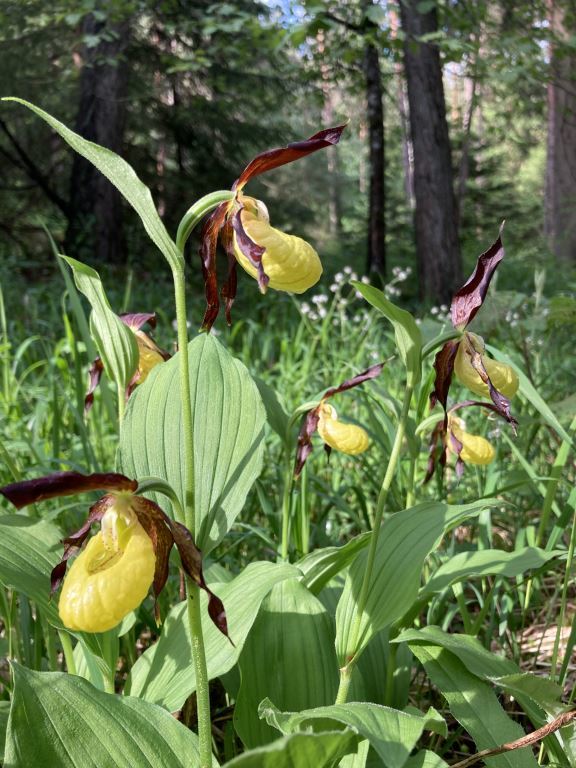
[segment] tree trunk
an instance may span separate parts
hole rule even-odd
[[[557,39],[557,44],[551,44],[551,77],[548,87],[548,128],[545,205],[545,232],[551,249],[560,261],[576,263],[576,56],[570,48],[562,46],[562,41],[567,40],[576,20],[574,10],[570,14],[553,0],[549,4],[550,27]]]
[[[367,256],[367,273],[376,273],[384,278],[386,271],[385,228],[385,157],[383,101],[379,55],[376,47],[371,41],[367,41],[364,53],[364,62],[366,82],[370,182],[369,187],[368,249]]]
[[[113,23],[97,21],[89,14],[83,21],[83,35],[100,36],[100,42],[92,48],[85,46],[82,52],[79,105],[75,129],[83,137],[121,154],[126,113],[125,102],[127,78],[127,69],[123,56],[129,37],[129,22]],[[66,252],[75,257],[86,258],[93,262],[119,262],[123,255],[122,218],[121,197],[113,185],[86,160],[75,153],[70,186],[70,213],[65,245]]]
[[[437,47],[431,44],[418,42],[420,37],[437,31],[437,20],[435,8],[424,14],[418,13],[419,0],[406,0],[400,4],[402,26],[405,34],[404,59],[407,81],[411,131],[414,154],[415,227],[417,260],[421,295],[440,303],[449,303],[454,292],[462,283],[462,268],[457,229],[457,213],[454,194],[451,152],[446,115],[440,58]]]

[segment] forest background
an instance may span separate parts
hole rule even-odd
[[[437,2],[375,3],[368,1],[289,3],[147,1],[0,2],[0,92],[33,101],[87,137],[125,156],[151,190],[170,231],[191,202],[210,190],[229,187],[247,161],[260,150],[306,136],[329,124],[350,120],[340,149],[279,171],[252,192],[267,201],[275,227],[309,237],[321,253],[328,277],[348,264],[359,274],[377,273],[384,281],[409,266],[414,269],[402,288],[408,303],[445,304],[484,244],[491,241],[504,218],[509,264],[501,284],[531,291],[535,269],[547,268],[548,287],[569,289],[576,257],[576,45],[573,2]],[[48,128],[18,106],[5,105],[0,116],[0,261],[3,280],[42,284],[57,272],[43,229],[45,225],[68,253],[99,268],[104,279],[129,265],[141,279],[157,278],[158,257],[113,187],[81,157],[72,156]],[[22,292],[10,290],[5,302],[21,301]]]

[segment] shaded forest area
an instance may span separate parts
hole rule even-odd
[[[551,255],[562,268],[548,273],[565,287],[566,269],[576,262],[576,4],[571,0],[539,2],[436,2],[428,0],[277,3],[125,0],[114,1],[10,2],[0,2],[0,92],[33,101],[88,138],[124,155],[153,192],[159,211],[172,231],[191,201],[212,190],[228,188],[249,159],[264,148],[302,138],[327,125],[350,120],[340,151],[278,172],[266,185],[265,195],[275,226],[308,236],[328,258],[323,261],[330,272],[349,264],[361,274],[390,275],[393,267],[415,266],[409,295],[445,304],[466,273],[480,243],[490,241],[504,218],[515,287],[530,287],[534,268],[549,264]],[[93,264],[152,264],[157,257],[113,187],[83,159],[71,155],[49,129],[22,110],[7,103],[0,114],[0,257],[5,266],[37,276],[54,269],[42,226],[47,226],[70,255]]]

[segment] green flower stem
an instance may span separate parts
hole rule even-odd
[[[340,670],[340,683],[336,700],[337,704],[346,703],[355,661],[356,650],[359,637],[361,622],[369,594],[379,535],[384,513],[387,498],[395,473],[402,448],[413,390],[412,386],[408,384],[406,389],[401,413],[392,449],[378,499],[373,529],[368,552],[365,572],[359,597],[349,646],[353,651],[353,655]]]
[[[293,478],[293,471],[289,452],[287,450],[286,459],[286,463],[284,475],[284,485],[282,503],[282,522],[281,545],[280,556],[282,561],[288,561],[290,532],[291,502],[292,498]]]
[[[124,418],[126,402],[126,395],[125,390],[122,384],[118,383],[117,389],[118,409],[118,423],[121,428],[121,426]]]
[[[228,191],[213,193],[204,197],[192,206],[184,216],[178,230],[176,243],[182,257],[178,264],[172,267],[175,295],[180,383],[184,437],[185,486],[184,511],[184,520],[181,520],[195,537],[196,528],[194,494],[194,463],[195,459],[194,446],[194,430],[190,386],[186,300],[184,247],[191,232],[201,219],[223,201],[232,199],[234,193]],[[196,692],[199,746],[199,768],[212,768],[212,757],[211,714],[209,692],[209,684],[205,648],[201,619],[199,587],[187,578],[187,611],[196,681]]]
[[[76,675],[77,671],[76,664],[73,652],[73,648],[70,634],[64,630],[58,630],[58,633],[62,647],[63,652],[66,665],[67,672],[72,675]]]
[[[562,593],[560,611],[560,615],[557,624],[557,628],[553,650],[550,676],[553,681],[556,677],[559,648],[562,630],[564,625],[568,595],[568,590],[572,575],[572,568],[576,543],[576,509],[573,518],[565,571]],[[567,668],[567,659],[565,659],[558,683],[563,684]]]

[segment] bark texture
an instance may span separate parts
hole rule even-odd
[[[576,56],[571,48],[563,47],[562,42],[568,38],[576,22],[576,2],[567,2],[563,8],[559,2],[552,0],[549,4],[550,26],[557,40],[551,47],[551,79],[548,86],[548,127],[545,205],[545,232],[551,249],[561,262],[576,263]]]
[[[410,121],[414,158],[415,225],[417,259],[421,295],[436,302],[449,304],[452,295],[462,284],[462,265],[458,239],[457,212],[454,193],[451,151],[446,115],[441,65],[437,47],[429,43],[418,42],[421,36],[437,31],[437,17],[435,7],[426,13],[418,13],[419,0],[406,0],[400,4],[402,26],[405,34],[404,55],[410,113]]]
[[[127,79],[127,67],[123,56],[129,40],[129,22],[96,21],[91,14],[83,20],[83,36],[100,37],[100,42],[92,48],[84,46],[80,56],[81,66],[79,104],[75,129],[83,137],[121,154],[126,114],[125,102]],[[112,184],[87,161],[75,153],[70,188],[70,213],[65,245],[66,252],[79,259],[88,258],[93,263],[120,261],[123,251],[121,196]]]
[[[369,206],[367,272],[376,273],[384,277],[386,269],[385,234],[385,163],[384,118],[380,62],[377,47],[370,40],[365,44],[364,61],[366,84],[370,182],[369,187]]]

